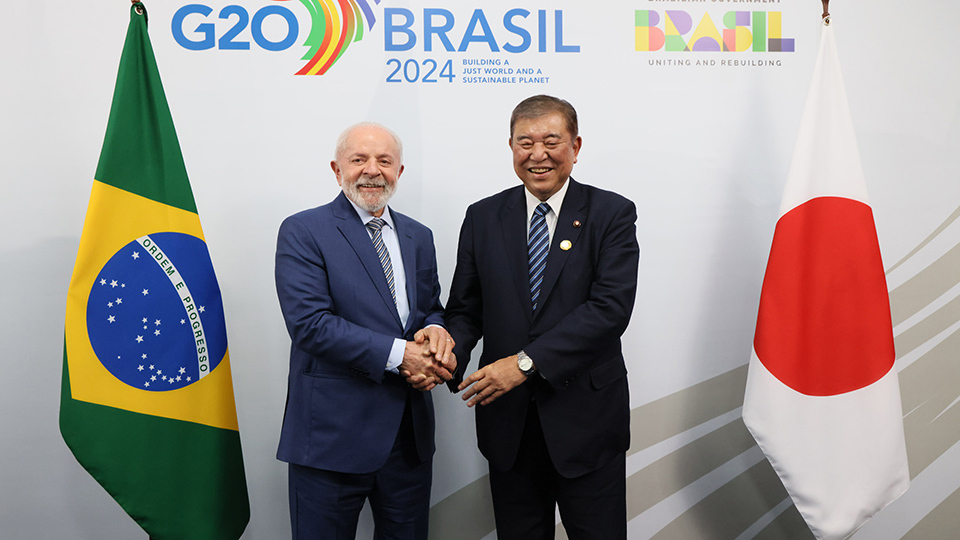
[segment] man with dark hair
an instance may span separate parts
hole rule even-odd
[[[289,490],[292,532],[294,540],[354,539],[360,512],[366,500],[371,502],[377,538],[426,540],[434,447],[434,410],[428,390],[450,378],[457,362],[449,351],[453,343],[443,326],[434,242],[430,229],[386,206],[403,171],[401,142],[394,133],[379,124],[363,123],[348,128],[339,138],[332,168],[342,192],[332,203],[292,215],[281,224],[276,252],[276,283],[281,309],[292,341],[287,401],[277,458],[289,463]]]
[[[570,174],[582,144],[574,108],[566,101],[548,96],[534,96],[518,104],[511,118],[510,144],[515,170],[522,184],[469,206],[460,233],[457,263],[444,320],[456,343],[453,351],[461,361],[449,386],[476,408],[478,445],[489,463],[497,533],[499,540],[537,540],[554,538],[556,507],[570,539],[626,539],[625,453],[629,445],[629,395],[620,338],[627,326],[634,305],[639,257],[635,205],[620,195],[573,181]],[[484,343],[478,371],[463,379],[470,353],[482,336]]]

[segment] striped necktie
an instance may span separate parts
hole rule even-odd
[[[378,218],[374,218],[367,223],[366,227],[370,229],[372,233],[372,241],[376,250],[384,272],[391,295],[395,305],[397,304],[393,269],[389,253],[382,239],[382,229],[385,223],[384,219]]]
[[[540,203],[536,208],[531,218],[528,239],[528,249],[529,281],[531,293],[532,309],[536,311],[538,304],[538,300],[549,247],[549,234],[545,216],[551,210],[547,203]]]

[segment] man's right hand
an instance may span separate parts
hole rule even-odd
[[[403,359],[399,367],[399,372],[415,389],[426,392],[432,390],[435,386],[452,378],[452,373],[444,365],[437,361],[428,341],[418,344],[414,341],[408,341],[405,347]]]

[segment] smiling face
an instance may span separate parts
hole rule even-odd
[[[338,147],[336,160],[331,162],[331,166],[341,187],[347,198],[363,209],[378,217],[381,216],[384,208],[396,189],[396,183],[403,171],[398,143],[392,134],[382,127],[375,125],[360,125],[351,129]]]
[[[551,112],[540,116],[516,119],[510,143],[513,154],[514,169],[528,191],[542,201],[546,200],[561,188],[569,176],[576,161],[581,145],[581,138],[571,134],[561,113]]]

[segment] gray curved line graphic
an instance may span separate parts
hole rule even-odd
[[[891,309],[894,326],[898,325],[921,310],[957,284],[960,280],[960,243],[949,250],[935,261],[907,281],[890,292]]]
[[[765,459],[737,475],[695,503],[651,537],[655,540],[811,540],[813,536],[793,504],[770,520],[770,512],[787,501],[787,493],[769,463]],[[913,479],[960,440],[960,331],[951,333],[899,372],[910,473]],[[752,447],[756,444],[738,418],[676,449],[628,477],[628,519],[635,518]],[[633,441],[629,456],[721,416],[742,406],[747,364],[632,410],[631,421]],[[431,512],[431,539],[479,540],[495,530],[487,476],[482,477],[435,505]],[[895,325],[915,315],[960,282],[960,243],[890,293],[892,317]],[[948,302],[895,337],[898,359],[917,350],[960,321],[960,297]],[[924,540],[952,537],[960,527],[960,488],[919,521],[903,539]],[[960,214],[960,207],[943,224],[890,270],[897,268],[945,230]],[[754,536],[744,533],[759,526],[769,520]],[[556,538],[567,539],[559,524]]]
[[[899,373],[904,410],[909,412],[904,419],[904,426],[907,443],[908,460],[912,478],[919,474],[948,449],[960,440],[960,407],[951,406],[960,396],[960,363],[957,359],[960,348],[960,333],[955,332]]]
[[[628,477],[628,520],[633,518],[692,482],[755,445],[741,420],[737,419],[695,440]],[[632,445],[628,456],[682,433],[742,406],[747,367],[743,365],[713,378],[634,409],[631,414]],[[494,530],[494,525],[488,479],[485,475],[431,507],[430,539],[445,539],[480,540]],[[558,529],[557,540],[567,538],[560,525]]]
[[[895,340],[897,357],[901,358],[911,353],[922,346],[960,320],[960,295],[944,305],[928,316],[897,336]]]
[[[950,495],[921,521],[903,536],[902,540],[953,540],[960,529],[960,489]]]
[[[702,539],[734,539],[771,509],[778,505],[787,496],[779,479],[768,462],[764,460],[749,469],[706,497],[652,537],[653,540]],[[802,531],[808,536],[790,536],[790,538],[814,538],[804,524]],[[778,519],[765,530],[774,530],[784,524]]]
[[[431,540],[455,539],[470,540],[480,540],[495,529],[493,513],[492,498],[490,492],[488,474],[483,476],[433,505],[430,511],[429,536]]]
[[[911,258],[940,234],[952,223],[960,216],[960,206],[954,212],[921,242],[908,253],[888,269],[886,270],[886,274],[888,275],[899,267],[903,263]]]
[[[960,378],[960,364],[957,360],[960,349],[960,332],[954,332],[899,372],[904,414],[904,424],[911,477],[915,477],[960,440]],[[763,481],[773,471],[767,462],[762,462],[694,506],[653,537],[658,540],[678,540],[688,538],[736,538],[766,505],[771,509],[786,494],[779,482]],[[891,306],[895,321],[903,321],[921,310],[960,281],[960,244],[891,292]],[[895,338],[898,358],[908,354],[960,321],[960,298],[947,303]],[[953,538],[960,513],[960,489],[918,523],[906,538],[917,539]],[[774,540],[814,538],[793,505],[752,538]],[[740,504],[730,506],[729,500],[741,500]]]

